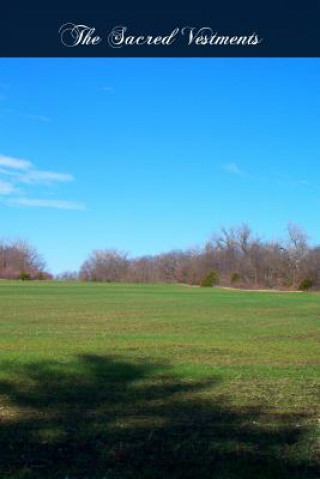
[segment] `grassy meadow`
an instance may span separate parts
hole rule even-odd
[[[319,386],[320,293],[249,292],[175,285],[150,285],[56,282],[13,282],[0,281],[0,478],[105,479],[147,478],[292,479],[319,478],[320,423]]]

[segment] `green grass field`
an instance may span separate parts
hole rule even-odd
[[[0,339],[1,343],[0,396],[1,478],[69,478],[108,479],[147,478],[292,479],[319,478],[320,415],[319,398],[319,342],[320,294],[231,291],[178,285],[137,285],[48,282],[10,282],[0,281]]]

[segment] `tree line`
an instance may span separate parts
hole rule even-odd
[[[235,227],[223,228],[212,236],[203,246],[184,250],[175,250],[159,254],[131,258],[127,253],[114,249],[93,250],[81,266],[79,272],[64,272],[55,279],[90,281],[150,283],[183,283],[193,285],[212,286],[216,284],[233,287],[259,289],[320,289],[320,246],[310,247],[306,234],[300,226],[288,224],[286,236],[283,240],[266,240],[254,234],[246,223]],[[34,248],[24,242],[17,242],[0,245],[0,277],[20,279],[49,279],[50,275],[46,272],[44,263]]]

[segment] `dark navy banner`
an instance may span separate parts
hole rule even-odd
[[[57,2],[45,3],[36,6],[29,2],[11,3],[2,6],[0,21],[0,56],[5,57],[316,57],[320,56],[319,26],[320,18],[320,1],[301,2],[297,5],[287,2],[242,2],[238,0],[225,2],[196,2],[191,6],[166,5],[159,2],[149,2],[146,6],[132,1],[127,5],[123,2],[117,6],[112,2],[107,1],[98,3],[92,2],[85,4],[70,2],[61,6]]]

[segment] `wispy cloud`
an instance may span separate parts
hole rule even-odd
[[[75,180],[71,174],[52,171],[40,170],[35,167],[32,162],[28,160],[11,157],[0,155],[0,174],[12,177],[16,183],[28,183],[47,184],[55,182],[69,182]]]
[[[239,168],[237,164],[232,162],[233,163],[228,163],[223,165],[223,169],[228,173],[239,176],[248,178],[249,176],[246,172]]]
[[[41,114],[34,113],[28,112],[23,112],[19,111],[9,108],[2,110],[3,113],[8,114],[12,114],[19,117],[33,120],[48,123],[46,122],[50,122],[50,118],[48,116]]]
[[[45,115],[28,113],[24,113],[20,112],[19,115],[19,116],[33,120],[36,120],[42,122],[50,122],[50,118]]]
[[[78,202],[63,200],[59,200],[40,198],[29,198],[27,193],[30,188],[34,190],[37,185],[44,185],[49,186],[55,183],[65,183],[73,181],[74,177],[70,173],[66,173],[51,171],[37,169],[35,165],[29,160],[2,155],[0,155],[0,195],[10,197],[4,203],[10,206],[38,207],[45,208],[52,208],[72,210],[81,210],[85,209],[84,204]]]
[[[0,166],[6,167],[10,169],[19,170],[27,170],[31,168],[32,168],[32,163],[28,160],[11,157],[0,155]]]
[[[19,189],[14,187],[11,183],[4,181],[0,180],[0,195],[10,195],[15,194],[20,192],[20,190]]]
[[[51,171],[32,170],[27,172],[19,177],[19,181],[23,183],[36,183],[47,184],[55,182],[69,182],[74,180],[73,176],[68,173],[62,173]]]
[[[221,165],[224,171],[229,174],[234,175],[253,180],[253,178],[256,182],[260,182],[261,184],[270,183],[282,188],[303,188],[307,190],[311,191],[312,187],[314,190],[316,187],[315,183],[305,178],[297,179],[299,178],[294,178],[286,174],[280,174],[277,172],[271,175],[266,172],[260,176],[256,176],[250,175],[245,171],[240,168],[236,163],[232,162]]]
[[[100,89],[103,91],[108,92],[112,92],[114,91],[112,87],[108,86],[105,86]]]
[[[64,200],[52,200],[33,198],[21,197],[16,198],[12,198],[6,203],[10,206],[38,207],[43,208],[52,208],[68,210],[84,210],[86,206],[82,203]]]

